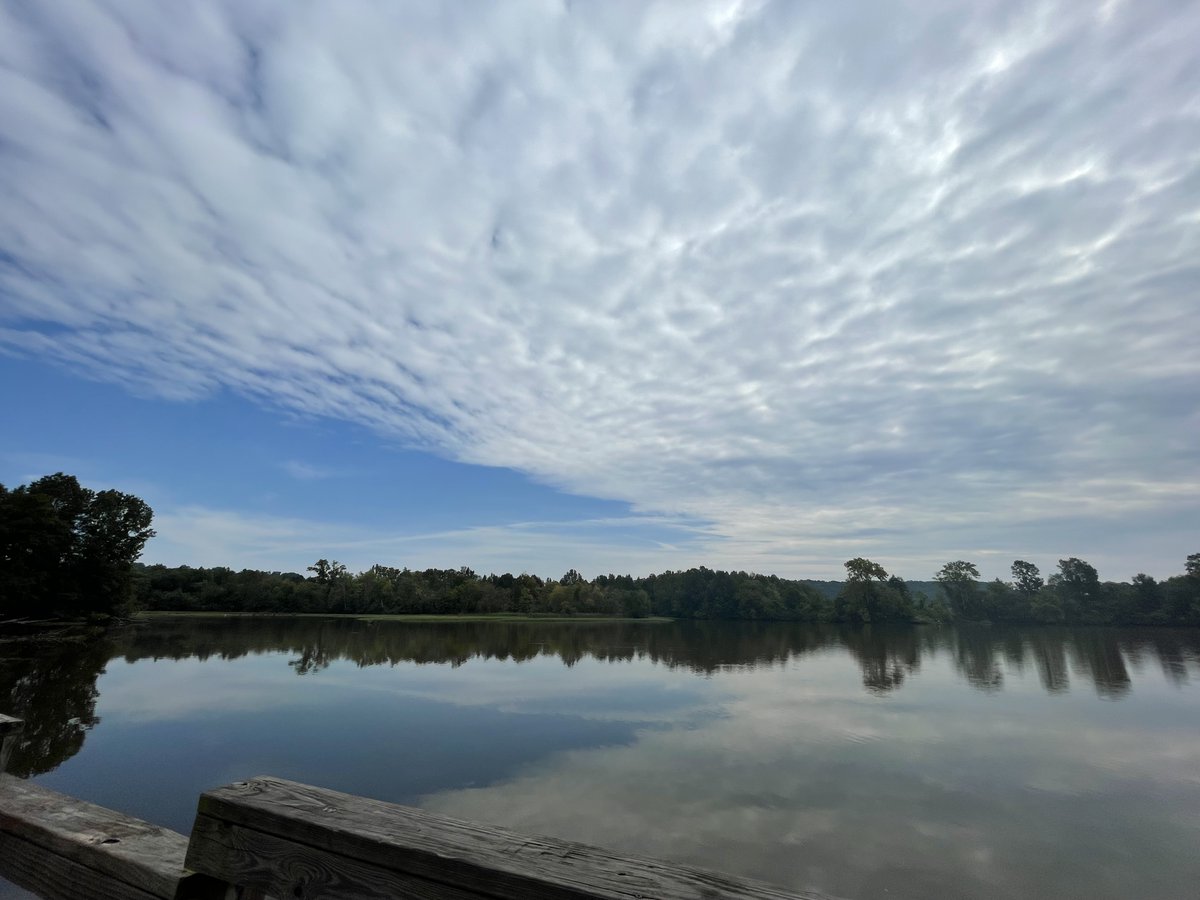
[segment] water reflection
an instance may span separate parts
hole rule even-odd
[[[6,640],[0,664],[0,696],[9,696],[4,710],[27,719],[25,735],[12,760],[12,769],[23,776],[48,772],[79,751],[89,729],[95,724],[96,681],[109,661],[237,659],[251,655],[284,652],[295,675],[317,677],[335,661],[351,661],[360,667],[393,666],[404,663],[461,665],[473,659],[521,662],[552,657],[569,668],[586,659],[608,662],[640,660],[710,676],[717,672],[804,665],[819,654],[846,653],[859,665],[864,690],[879,697],[900,691],[921,669],[923,661],[946,657],[969,686],[990,694],[1004,690],[1006,673],[1021,674],[1031,665],[1046,693],[1066,693],[1074,682],[1092,687],[1104,699],[1121,699],[1134,685],[1129,670],[1156,663],[1171,682],[1180,686],[1200,672],[1200,630],[1091,628],[889,627],[849,628],[788,623],[536,623],[456,622],[409,624],[385,621],[230,617],[218,619],[161,619],[99,634],[77,634],[51,641]]]
[[[50,787],[186,831],[198,792],[262,771],[495,824],[758,876],[782,884],[850,897],[1179,897],[1200,881],[1199,697],[1200,631],[1156,629],[844,628],[762,623],[372,623],[341,619],[168,619],[64,642],[8,641],[0,659],[0,683],[11,711],[28,719],[27,741],[14,759],[21,774],[38,775]]]
[[[87,733],[96,723],[97,679],[114,653],[113,645],[100,633],[75,632],[41,640],[31,638],[5,640],[0,646],[0,696],[9,698],[1,711],[25,719],[23,735],[9,762],[8,771],[24,778],[54,769],[81,750]]]
[[[393,665],[404,662],[461,665],[473,658],[525,661],[550,655],[569,667],[586,658],[609,662],[639,659],[709,675],[720,670],[800,663],[811,654],[845,649],[862,668],[864,688],[876,694],[898,690],[921,666],[922,658],[948,654],[969,685],[987,692],[1002,690],[1006,671],[1023,672],[1027,664],[1036,666],[1043,687],[1052,694],[1069,690],[1072,676],[1096,689],[1102,697],[1119,698],[1132,687],[1126,661],[1155,658],[1172,680],[1182,684],[1200,665],[1200,631],[1183,629],[928,627],[883,626],[856,628],[788,623],[677,622],[668,624],[608,623],[431,623],[412,626],[401,623],[311,619],[173,620],[128,630],[114,641],[117,654],[130,661],[147,658],[229,658],[282,650],[296,654],[289,664],[298,675],[315,674],[337,660],[351,660],[360,666]]]

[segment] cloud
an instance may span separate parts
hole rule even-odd
[[[969,552],[1045,558],[1081,550],[1114,578],[1131,574],[1123,543],[1132,521],[1150,528],[1139,566],[1167,575],[1194,549],[1172,524],[1199,514],[1200,355],[1190,323],[1200,285],[1200,116],[1195,105],[1200,12],[1168,3],[1011,3],[805,6],[791,3],[589,5],[535,2],[485,7],[229,2],[166,13],[154,2],[9,5],[0,18],[0,348],[55,359],[86,375],[183,400],[229,389],[277,407],[350,420],[464,462],[510,467],[572,492],[630,501],[641,511],[700,518],[747,566],[810,574],[860,552],[920,569]]]
[[[281,463],[281,467],[285,473],[297,480],[305,481],[320,480],[335,477],[340,473],[336,470],[326,467],[295,460],[288,460]]]
[[[665,558],[684,559],[687,565],[711,564],[723,552],[723,544],[690,522],[660,517],[640,516],[574,521],[534,521],[435,531],[388,531],[341,522],[330,522],[294,517],[255,515],[227,509],[169,505],[156,507],[155,527],[158,535],[147,551],[147,563],[301,571],[318,558],[336,558],[354,571],[363,571],[377,562],[396,566],[458,568],[468,561],[481,574],[523,570],[525,561],[537,560],[532,574],[557,578],[572,567],[590,574],[654,570]]]

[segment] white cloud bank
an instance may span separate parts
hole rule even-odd
[[[87,375],[182,399],[228,388],[280,407],[353,420],[462,461],[511,467],[575,492],[632,501],[640,510],[705,519],[725,556],[745,567],[821,575],[862,552],[915,576],[961,554],[999,573],[1014,556],[1085,555],[1111,577],[1180,571],[1200,517],[1197,311],[1200,305],[1200,7],[1174,3],[594,3],[471,4],[243,2],[172,5],[120,2],[0,4],[0,348],[56,359]]]
[[[647,572],[662,569],[664,560],[672,560],[676,566],[735,564],[736,558],[724,558],[725,545],[690,524],[648,516],[570,521],[531,521],[424,532],[384,532],[351,524],[262,515],[205,507],[156,504],[155,527],[158,533],[147,561],[175,565],[222,566],[303,572],[320,557],[337,559],[354,571],[363,571],[378,563],[454,569],[468,563],[481,574],[524,571],[555,579],[574,566],[592,575],[611,572]],[[678,537],[677,543],[666,542],[663,537]]]

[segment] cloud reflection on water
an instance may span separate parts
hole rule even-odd
[[[633,745],[559,753],[502,784],[430,794],[421,804],[437,812],[748,874],[852,897],[912,896],[1014,897],[1179,896],[1199,873],[1192,852],[1200,803],[1200,748],[1193,719],[1169,728],[1160,718],[1147,722],[1115,720],[1098,700],[1081,695],[1073,702],[1028,689],[986,699],[959,690],[960,678],[941,658],[928,667],[907,703],[865,695],[843,660],[832,656],[806,659],[801,666],[723,674],[724,715],[693,727],[641,731]]]
[[[1200,632],[1153,629],[839,628],[767,623],[580,624],[408,623],[233,618],[163,620],[106,636],[88,649],[31,650],[2,661],[0,678],[31,727],[16,761],[59,789],[186,829],[198,789],[264,771],[400,802],[419,801],[435,811],[748,874],[847,896],[1183,897],[1200,874],[1192,849],[1200,835],[1200,751],[1194,682],[1200,671]]]

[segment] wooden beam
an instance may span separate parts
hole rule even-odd
[[[481,895],[334,854],[322,849],[199,815],[192,830],[190,864],[223,881],[242,886],[257,886],[260,892],[286,896],[331,898],[352,897],[356,900],[477,900]]]
[[[268,777],[261,777],[207,792],[200,797],[197,821],[186,859],[188,868],[234,884],[248,885],[278,897],[314,898],[411,896],[423,900],[629,900],[640,897],[661,900],[825,900],[817,894],[790,892],[748,879],[619,854],[584,845],[548,838],[524,836],[501,829],[437,816],[415,809]]]
[[[0,775],[7,771],[8,762],[21,734],[24,724],[22,720],[6,715],[0,714]]]
[[[175,832],[47,789],[9,775],[0,776],[0,875],[49,900],[84,900],[88,898],[110,898],[114,900],[217,900],[225,897],[226,888],[207,876],[196,876],[183,869],[188,839]]]
[[[115,879],[36,844],[18,838],[9,833],[0,833],[0,876],[46,900],[95,900],[102,897],[112,900],[162,900],[158,895],[149,893],[125,882]]]

